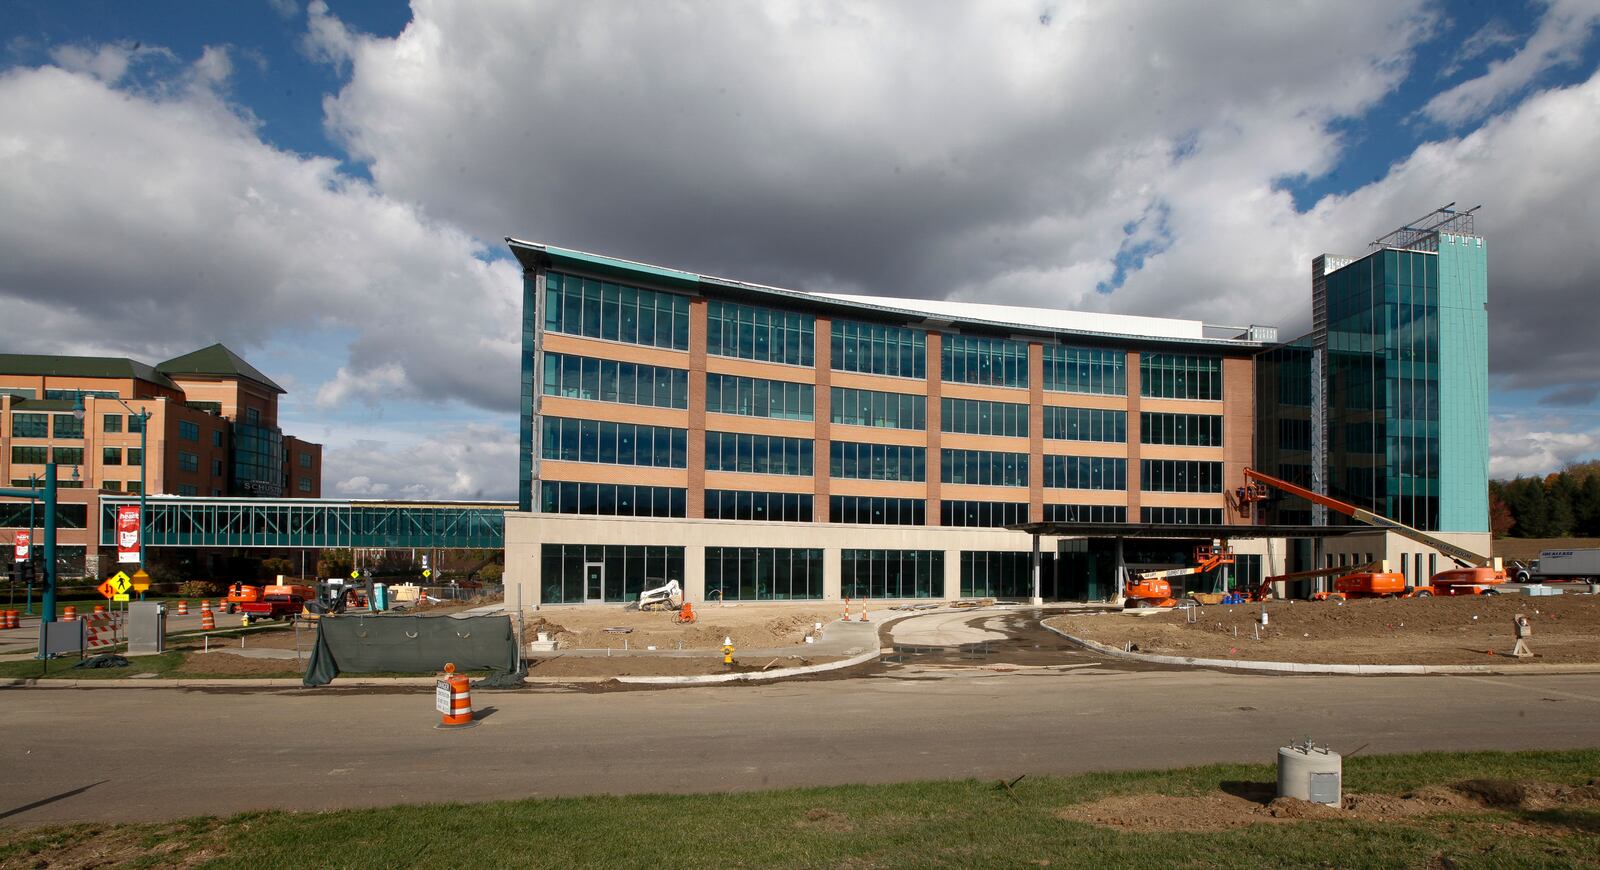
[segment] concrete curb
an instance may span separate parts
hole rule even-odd
[[[681,676],[621,676],[614,679],[625,684],[662,685],[678,685],[682,686],[722,684],[737,682],[762,682],[849,668],[870,662],[881,657],[881,650],[876,649],[843,660],[815,665],[776,669],[771,671]]]
[[[1068,634],[1041,621],[1041,626],[1080,647],[1110,658],[1146,663],[1224,669],[1268,673],[1358,675],[1536,675],[1600,673],[1600,664],[1532,664],[1507,667],[1492,665],[1420,665],[1330,664],[1212,659],[1131,652]]]

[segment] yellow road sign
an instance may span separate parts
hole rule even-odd
[[[148,574],[144,569],[140,568],[131,577],[132,586],[133,590],[141,593],[147,591],[150,585],[150,578]]]
[[[423,578],[430,578],[432,574],[431,569],[424,569],[421,573]]]
[[[106,581],[106,585],[117,595],[124,595],[132,588],[133,584],[129,576],[124,572],[120,571]]]
[[[112,600],[118,602],[127,602],[130,600],[130,596],[125,593],[120,593],[114,595]]]

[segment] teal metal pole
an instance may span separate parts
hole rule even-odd
[[[147,563],[145,548],[146,544],[147,500],[147,470],[148,466],[147,445],[147,433],[150,414],[147,409],[141,411],[141,458],[139,534],[139,569],[144,570]],[[140,591],[140,601],[145,600],[145,591]]]

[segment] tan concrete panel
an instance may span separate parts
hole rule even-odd
[[[542,350],[567,354],[684,369],[688,367],[691,353],[628,343],[544,332]],[[693,336],[699,334],[703,345],[703,330],[696,331],[691,328],[691,349],[694,343]],[[695,306],[691,301],[691,319]]]
[[[685,487],[688,479],[688,471],[679,469],[543,460],[541,464],[540,480],[603,483],[627,483],[656,486]]]
[[[1130,455],[1130,446],[1126,443],[1112,442],[1074,441],[1050,439],[1044,441],[1044,453],[1048,455],[1067,455],[1124,458]]]
[[[817,380],[817,373],[815,368],[709,355],[706,358],[707,372],[790,382],[815,384]]]
[[[690,519],[704,517],[704,495],[706,408],[706,381],[708,302],[702,297],[690,300],[690,344],[688,357],[689,407],[686,450],[687,479],[686,514]]]
[[[544,396],[541,401],[541,416],[598,420],[686,428],[690,417],[689,412],[685,410],[567,398],[555,396]]]
[[[1146,492],[1142,495],[1142,507],[1188,507],[1221,508],[1225,507],[1224,498],[1221,494],[1207,493],[1168,493]]]
[[[837,495],[912,498],[925,498],[929,486],[925,482],[907,481],[885,481],[839,478],[831,478],[830,483],[830,494]]]
[[[1029,438],[969,434],[944,432],[941,436],[941,447],[947,449],[962,449],[1009,452],[1027,454],[1031,448]]]
[[[814,480],[812,476],[776,475],[707,470],[704,475],[704,488],[709,489],[724,489],[763,492],[814,493]]]
[[[1042,404],[1048,406],[1090,408],[1112,410],[1126,410],[1129,405],[1129,398],[1125,396],[1114,396],[1071,393],[1043,392],[1042,397]]]
[[[811,421],[800,421],[715,413],[707,413],[705,417],[705,428],[711,431],[732,432],[782,436],[810,440],[815,439],[816,425]]]
[[[1080,490],[1047,488],[1044,492],[1044,500],[1046,504],[1075,504],[1123,506],[1127,504],[1127,493],[1118,491]]]
[[[839,424],[830,424],[829,431],[829,440],[889,444],[918,447],[927,445],[930,433],[924,431]]]
[[[1018,503],[1028,501],[1028,487],[1009,487],[943,483],[941,487],[942,500],[994,501]]]
[[[946,382],[941,382],[940,389],[942,397],[1003,402],[1017,404],[1029,404],[1029,390],[1024,388],[1014,388]]]
[[[886,392],[908,394],[928,394],[928,382],[918,379],[867,374],[833,370],[829,370],[827,379],[832,386]],[[819,361],[821,359],[819,346]]]
[[[1193,414],[1219,415],[1224,413],[1224,402],[1216,400],[1204,400],[1153,398],[1139,398],[1140,410],[1148,412],[1163,412]]]
[[[1221,447],[1201,447],[1145,444],[1140,447],[1141,459],[1198,460],[1196,461],[1223,461],[1225,450]]]

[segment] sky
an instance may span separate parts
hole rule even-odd
[[[0,352],[124,355],[153,363],[221,340],[285,386],[284,431],[325,444],[325,496],[515,499],[521,287],[506,235],[796,290],[959,300],[1276,325],[1287,339],[1309,328],[1309,261],[1319,253],[1364,254],[1368,242],[1443,205],[1475,206],[1490,265],[1491,476],[1537,475],[1600,456],[1600,243],[1600,0],[1312,2],[761,2],[656,2],[184,0],[8,0],[0,25],[0,322]]]

